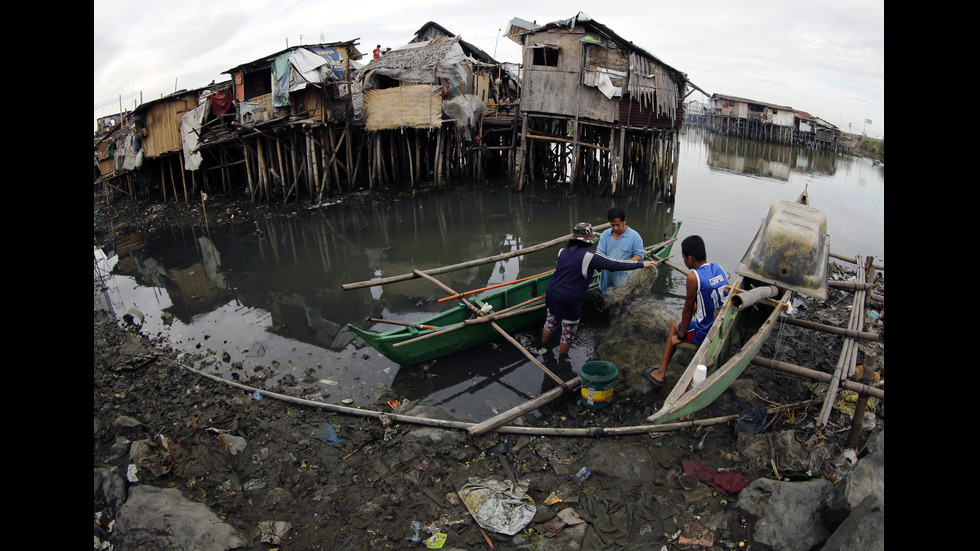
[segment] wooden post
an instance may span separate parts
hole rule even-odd
[[[846,448],[854,448],[861,433],[868,402],[869,396],[863,393],[859,393],[858,398],[855,404],[855,408],[848,437],[845,444]],[[873,383],[874,376],[873,376],[876,365],[877,355],[872,353],[866,355],[860,380],[863,384],[868,385]]]
[[[285,167],[282,155],[282,149],[278,132],[275,136],[276,150],[280,175],[281,184],[283,196],[283,201],[285,204],[288,194],[286,184],[286,178]]]

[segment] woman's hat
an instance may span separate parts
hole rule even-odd
[[[595,243],[598,239],[592,228],[591,223],[579,223],[574,226],[571,239],[578,240],[590,245]]]

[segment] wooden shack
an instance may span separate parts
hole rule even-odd
[[[496,79],[500,77],[501,67],[488,55],[437,24],[430,21],[420,29],[408,44],[385,52],[382,57],[370,61],[360,73],[368,136],[370,185],[406,179],[413,187],[426,180],[439,187],[453,177],[481,179],[485,176],[483,162],[489,150],[482,141],[484,116],[489,110],[487,104],[496,98]],[[500,150],[511,148],[510,144],[501,145],[498,141],[493,154],[500,155]]]
[[[231,77],[233,110],[231,119],[206,130],[203,136],[205,145],[221,151],[216,166],[243,168],[248,191],[253,201],[278,197],[285,201],[306,189],[312,202],[319,202],[326,193],[353,189],[356,173],[353,144],[355,140],[353,70],[351,62],[363,58],[355,40],[290,47],[223,71]]]
[[[581,182],[616,193],[621,186],[649,182],[670,183],[670,196],[676,183],[674,156],[678,132],[684,121],[684,100],[687,80],[685,75],[581,12],[572,18],[543,25],[529,24],[507,34],[523,46],[523,70],[520,106],[522,121],[521,145],[518,149],[518,188],[522,187],[525,176],[560,182]]]
[[[795,110],[790,107],[722,94],[713,94],[709,101],[708,119],[707,124],[710,130],[718,133],[778,143],[791,143],[793,139],[795,119]]]

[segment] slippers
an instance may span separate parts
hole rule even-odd
[[[666,381],[662,381],[655,379],[652,375],[652,369],[644,370],[642,373],[645,378],[654,384],[655,387],[662,387]]]

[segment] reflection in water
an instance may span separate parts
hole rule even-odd
[[[376,409],[379,396],[387,391],[412,401],[436,405],[454,416],[480,421],[548,390],[556,383],[503,339],[420,365],[399,366],[365,346],[346,327],[348,323],[366,326],[365,317],[415,322],[450,305],[436,300],[445,294],[438,286],[421,279],[346,291],[340,285],[424,270],[529,247],[566,234],[580,220],[603,225],[609,207],[624,207],[629,225],[639,231],[647,245],[662,241],[676,219],[684,222],[679,238],[698,233],[709,243],[709,257],[731,272],[774,199],[792,199],[807,185],[815,203],[828,213],[832,244],[846,243],[845,254],[883,254],[883,172],[860,160],[836,157],[821,150],[796,151],[786,146],[692,133],[682,136],[681,171],[675,204],[663,204],[646,189],[630,190],[622,198],[579,196],[535,185],[520,194],[501,189],[461,186],[450,192],[420,195],[386,203],[348,202],[239,226],[202,231],[180,230],[122,237],[111,251],[96,251],[97,278],[104,282],[95,307],[110,308],[119,316],[136,307],[144,314],[143,334],[192,355],[196,366],[229,379],[235,373],[253,387],[264,388],[278,382],[297,387],[296,394],[333,403],[351,399],[355,406]],[[455,291],[467,291],[554,269],[558,246],[539,252],[436,276]],[[558,366],[554,348],[542,349],[537,327],[517,336],[540,361],[567,380],[593,354],[595,335],[603,320],[587,315],[568,364]],[[683,280],[677,272],[661,267],[653,290],[679,312]],[[862,208],[862,216],[857,218],[849,208]]]
[[[701,131],[694,133],[702,140],[709,151],[707,163],[711,168],[730,171],[741,174],[778,179],[788,182],[791,172],[806,173],[819,173],[832,176],[836,172],[839,156],[831,150],[793,147],[789,145],[764,142],[715,134]]]

